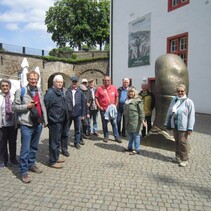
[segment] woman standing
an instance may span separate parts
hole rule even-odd
[[[11,86],[11,82],[10,81],[6,79],[2,79],[0,82],[0,90],[1,88],[0,97],[0,169],[5,167],[6,165],[7,167],[8,159],[8,153],[7,144],[9,144],[10,161],[12,165],[17,166],[19,164],[16,158],[17,134],[17,130],[15,126],[15,115],[12,109],[12,103],[14,99],[14,94],[13,96],[10,92]]]
[[[195,122],[195,110],[193,101],[186,96],[186,86],[182,84],[180,84],[177,88],[177,95],[171,102],[169,106],[166,118],[164,125],[168,128],[170,128],[169,127],[173,129],[173,133],[175,140],[176,144],[175,161],[179,163],[179,166],[185,167],[188,163],[188,135],[191,135]]]
[[[146,126],[146,124],[144,121],[145,117],[144,113],[143,102],[141,98],[141,97],[138,96],[137,90],[133,87],[129,89],[127,93],[127,98],[125,102],[124,113],[125,116],[126,130],[129,136],[129,140],[128,147],[126,150],[131,152],[130,155],[132,155],[139,154],[140,150],[140,135],[139,133],[142,128],[143,125]],[[134,150],[133,147],[133,143],[134,145]]]

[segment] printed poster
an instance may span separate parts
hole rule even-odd
[[[148,65],[150,64],[150,39],[151,19],[151,14],[148,14],[144,16],[139,18],[129,23],[129,36],[128,55],[128,67],[132,67]]]

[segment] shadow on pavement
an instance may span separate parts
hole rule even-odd
[[[120,145],[116,144],[104,143],[95,143],[94,145],[101,148],[108,150],[113,150],[119,152],[123,152],[124,151],[124,147]],[[109,142],[111,142],[110,140]]]

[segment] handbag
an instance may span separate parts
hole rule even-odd
[[[172,129],[171,126],[171,122],[172,116],[173,116],[175,112],[173,112],[169,117],[166,127],[167,130],[171,130]],[[177,106],[178,109],[187,99],[184,100],[184,101]]]
[[[36,108],[37,107],[34,107],[30,109],[30,113],[29,116],[34,126],[36,126],[40,124],[41,123],[41,119],[38,111]]]
[[[174,114],[173,112],[169,117],[166,127],[167,130],[171,130],[172,129],[171,126],[171,119]]]

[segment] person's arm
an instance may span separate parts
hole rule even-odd
[[[95,102],[100,111],[103,111],[103,107],[101,107],[99,101],[97,97],[95,95]]]

